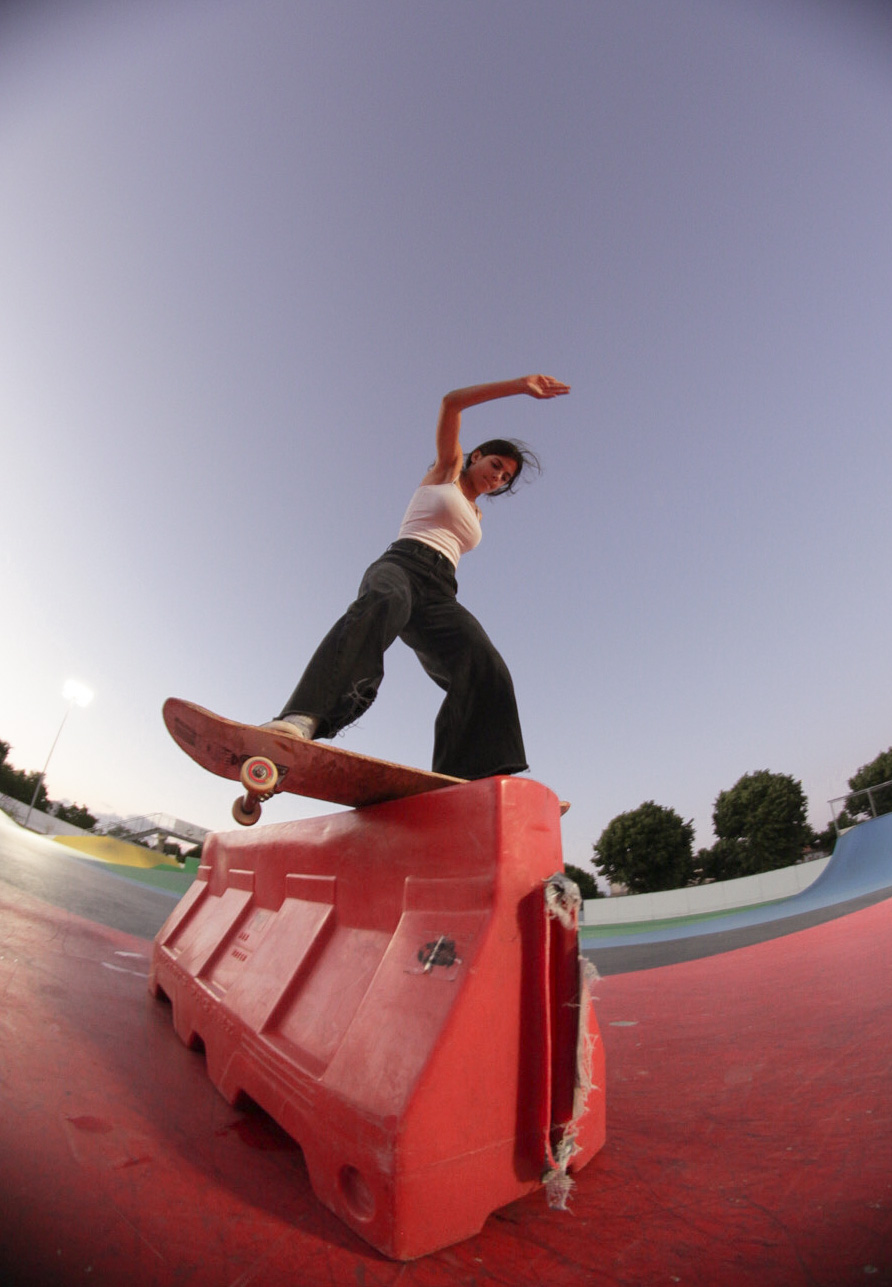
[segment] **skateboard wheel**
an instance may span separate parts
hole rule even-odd
[[[249,793],[267,796],[273,792],[278,781],[278,771],[272,761],[263,756],[250,756],[241,767],[240,780],[242,784]]]
[[[250,797],[243,798],[239,797],[234,802],[232,808],[232,816],[240,825],[247,826],[255,825],[261,814],[261,807],[256,801],[252,801]],[[250,803],[254,803],[252,808],[247,807]]]

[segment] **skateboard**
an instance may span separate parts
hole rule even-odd
[[[164,724],[177,744],[200,766],[221,777],[240,782],[246,793],[234,802],[232,815],[239,824],[249,826],[259,821],[262,803],[281,791],[338,804],[360,807],[412,796],[462,783],[463,779],[406,766],[230,720],[191,703],[170,697],[163,705]]]

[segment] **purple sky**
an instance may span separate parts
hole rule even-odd
[[[746,772],[767,768],[802,780],[818,828],[853,771],[892,743],[889,699],[892,245],[892,19],[886,6],[799,0],[614,0],[421,3],[255,0],[130,5],[68,2],[7,7],[0,22],[0,426],[0,526],[6,627],[0,641],[0,731],[18,768],[41,768],[64,711],[62,683],[75,675],[97,691],[92,706],[72,712],[50,766],[49,793],[117,813],[166,811],[210,827],[228,827],[232,788],[192,767],[168,738],[159,719],[163,698],[177,694],[244,720],[268,719],[288,694],[314,645],[352,597],[364,567],[392,539],[409,495],[430,461],[439,396],[453,386],[543,370],[573,385],[571,396],[549,404],[515,399],[466,413],[466,445],[504,432],[529,440],[546,464],[536,484],[485,507],[484,543],[460,565],[460,597],[484,623],[515,675],[532,774],[574,802],[565,822],[565,859],[582,864],[610,818],[651,799],[695,820],[698,844],[710,844],[713,799]],[[395,645],[378,703],[341,746],[427,766],[439,693],[404,647]],[[289,796],[268,806],[270,821],[325,811]]]

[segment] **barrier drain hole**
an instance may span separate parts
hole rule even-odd
[[[424,944],[418,951],[418,959],[427,971],[435,966],[450,967],[457,963],[456,946],[454,941],[444,937]]]
[[[369,1221],[375,1213],[375,1200],[371,1189],[361,1173],[353,1166],[345,1165],[340,1168],[338,1179],[340,1193],[354,1219],[362,1221]]]

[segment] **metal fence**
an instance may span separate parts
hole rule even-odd
[[[845,796],[836,798],[829,801],[832,813],[834,826],[838,836],[840,834],[839,815],[845,811],[849,816],[855,818],[862,813],[869,812],[872,818],[892,811],[892,779],[873,786],[849,793]],[[860,797],[866,797],[866,804],[853,809],[852,804]],[[837,811],[837,805],[843,806]]]

